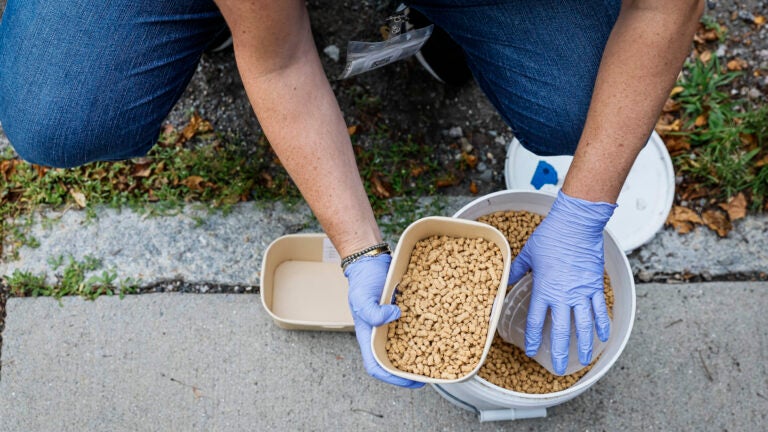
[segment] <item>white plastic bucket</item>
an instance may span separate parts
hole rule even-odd
[[[635,317],[636,299],[634,280],[628,260],[613,235],[607,229],[604,233],[605,264],[614,292],[613,319],[610,336],[600,357],[589,372],[582,377],[576,384],[562,391],[546,394],[529,394],[508,390],[497,386],[476,375],[470,379],[461,383],[438,385],[434,383],[433,387],[438,393],[457,406],[475,412],[482,421],[509,420],[546,416],[546,408],[564,403],[583,393],[605,375],[621,354],[629,339]],[[546,215],[556,197],[547,193],[515,190],[507,190],[490,194],[476,199],[458,211],[453,217],[475,220],[479,217],[498,211],[523,210]]]

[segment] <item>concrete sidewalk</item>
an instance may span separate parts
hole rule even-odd
[[[276,327],[263,309],[258,295],[149,294],[124,298],[101,298],[93,302],[65,297],[62,307],[53,299],[9,299],[0,384],[0,431],[237,431],[270,430],[517,430],[762,430],[768,422],[768,282],[671,285],[649,284],[638,286],[638,314],[633,334],[623,355],[603,379],[579,398],[549,410],[547,419],[481,424],[474,415],[454,407],[429,387],[412,392],[383,384],[365,376],[353,334],[287,331]]]
[[[283,203],[248,202],[235,205],[229,214],[210,213],[198,205],[188,205],[172,217],[149,216],[126,209],[120,211],[102,207],[95,209],[92,216],[82,211],[49,211],[39,215],[27,234],[38,241],[36,247],[21,246],[18,260],[0,261],[0,276],[12,274],[16,270],[46,275],[52,284],[63,269],[52,268],[51,258],[61,257],[82,260],[88,255],[99,259],[103,267],[93,273],[98,274],[107,269],[114,270],[120,281],[127,278],[140,279],[144,286],[171,280],[180,280],[193,285],[218,284],[244,286],[260,286],[259,273],[264,250],[274,240],[283,235],[300,232],[322,232],[307,205],[302,202],[289,206]],[[680,235],[670,228],[660,230],[653,239],[629,255],[630,264],[635,275],[642,281],[652,281],[658,276],[681,274],[701,275],[704,280],[714,277],[759,274],[768,268],[768,215],[755,215],[736,222],[726,238],[720,238],[708,228],[699,227],[689,234]],[[462,196],[447,197],[441,196],[436,206],[431,198],[421,198],[415,212],[419,215],[451,215],[478,197]],[[389,235],[387,239],[394,248],[397,238]],[[409,214],[406,225],[418,217]]]

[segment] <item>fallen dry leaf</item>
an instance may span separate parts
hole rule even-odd
[[[711,58],[712,56],[712,52],[709,50],[705,50],[704,52],[700,53],[699,58],[703,63],[707,63]]]
[[[755,168],[760,168],[766,165],[768,165],[768,154],[766,154],[766,155],[755,163]]]
[[[436,180],[436,187],[440,188],[443,187],[447,187],[456,185],[459,181],[452,175],[447,175]]]
[[[701,218],[696,212],[688,208],[680,206],[674,206],[667,218],[666,224],[674,227],[678,233],[684,234],[689,232],[694,228],[695,224],[702,224],[703,222]]]
[[[415,177],[419,177],[422,174],[428,170],[428,169],[429,168],[424,165],[418,165],[413,167],[410,171],[410,175],[415,178]]]
[[[10,160],[4,160],[0,161],[0,173],[5,181],[9,181],[9,179],[16,171],[16,166],[22,161],[15,159]]]
[[[132,168],[132,175],[135,177],[145,178],[150,176],[151,172],[151,168],[152,160],[151,158],[142,158],[134,160],[134,164]]]
[[[663,120],[659,119],[661,120],[657,123],[655,128],[657,132],[662,136],[669,132],[676,132],[680,131],[683,122],[679,119],[674,120],[672,123],[667,123]]]
[[[78,190],[72,189],[70,189],[69,192],[71,196],[72,196],[76,203],[80,208],[85,208],[87,204],[86,198],[84,194]]]
[[[690,151],[690,144],[686,138],[681,136],[670,136],[665,138],[664,142],[671,156],[675,156],[683,154]]]
[[[133,176],[136,177],[145,178],[150,176],[151,172],[151,167],[147,166],[147,167],[138,169],[134,168],[134,172]]]
[[[719,39],[717,31],[713,29],[709,29],[702,33],[702,39],[707,42],[711,42],[716,41]]]
[[[192,115],[188,124],[186,125],[177,139],[175,145],[180,146],[199,133],[204,133],[211,132],[213,128],[210,122],[201,118],[197,112],[192,114]]]
[[[668,98],[663,107],[662,112],[667,113],[673,113],[679,111],[681,107],[681,103],[674,100],[670,98]]]
[[[390,191],[391,187],[379,177],[379,175],[374,173],[370,179],[374,189],[373,192],[377,197],[382,198],[388,198],[392,196]]]
[[[766,23],[766,19],[765,16],[761,15],[756,15],[753,22],[758,26],[758,28],[765,24]]]
[[[684,87],[680,86],[677,86],[673,87],[670,93],[670,97],[672,97],[684,91]]]
[[[700,23],[697,31],[694,37],[694,42],[699,44],[703,44],[707,42],[713,42],[719,39],[718,35],[717,30],[713,29],[709,29]]]
[[[736,59],[730,60],[727,64],[727,69],[730,71],[740,71],[745,69],[748,67],[748,63],[744,60],[739,58],[734,58]]]
[[[731,197],[728,202],[726,210],[728,214],[730,221],[734,221],[745,217],[746,215],[747,201],[745,196],[743,193],[739,192],[735,197]]]
[[[711,191],[702,187],[699,185],[694,184],[689,187],[682,190],[681,193],[681,199],[686,201],[690,201],[701,198],[706,197],[711,195]]]
[[[740,141],[744,145],[749,149],[752,149],[758,146],[758,141],[755,135],[753,134],[741,133],[739,136]]]
[[[472,194],[475,195],[478,193],[478,189],[477,185],[473,180],[470,184],[469,189]]]
[[[203,190],[201,183],[203,182],[203,178],[199,176],[189,176],[180,182],[191,190],[195,191],[199,191]]]
[[[42,177],[48,172],[49,168],[45,167],[40,165],[32,164],[38,176],[38,177]]]
[[[176,146],[181,145],[190,139],[195,135],[200,123],[202,119],[197,113],[193,113],[188,124],[184,127],[176,141]]]
[[[357,125],[351,125],[353,126],[348,126],[347,131],[348,129],[348,135],[351,136],[355,134],[357,130]]]
[[[708,115],[706,114],[701,114],[695,119],[694,124],[696,127],[700,127],[706,125],[708,121]]]
[[[717,233],[721,237],[726,237],[732,228],[732,224],[728,219],[725,213],[717,210],[707,210],[703,212],[702,217],[704,224]]]
[[[478,162],[478,160],[477,156],[464,152],[462,152],[462,158],[470,168],[474,169]]]

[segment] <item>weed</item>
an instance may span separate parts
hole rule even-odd
[[[54,257],[49,257],[47,261],[49,265],[50,268],[54,270],[58,270],[64,262],[64,258],[62,254],[58,256]]]
[[[46,284],[45,275],[37,275],[24,271],[16,270],[6,280],[11,295],[19,297],[29,296],[36,297],[40,295],[49,295],[50,290]]]
[[[727,35],[727,28],[721,25],[717,22],[716,18],[710,15],[705,14],[701,17],[700,21],[704,28],[708,30],[714,30],[718,38],[718,42],[723,43]]]
[[[677,99],[681,104],[685,115],[689,120],[686,126],[690,128],[699,116],[706,115],[711,123],[715,125],[721,125],[734,117],[734,104],[730,99],[727,93],[722,88],[729,84],[741,74],[737,72],[723,72],[716,56],[708,62],[704,62],[697,58],[694,62],[687,62],[686,72],[678,84],[683,88]]]
[[[64,296],[77,295],[92,301],[102,295],[112,296],[117,292],[122,299],[124,295],[137,292],[139,281],[131,278],[127,278],[121,281],[118,280],[116,271],[112,269],[104,270],[99,274],[92,274],[103,266],[99,260],[91,256],[86,256],[81,260],[77,260],[70,256],[67,264],[56,277],[56,283],[52,285],[47,284],[45,274],[37,274],[16,269],[6,280],[11,295],[18,297],[27,297],[48,296],[60,299]],[[60,256],[49,258],[48,264],[54,271],[59,269],[63,263],[65,257]],[[92,275],[86,278],[88,274]]]
[[[740,76],[740,72],[724,72],[716,57],[706,63],[699,60],[687,63],[683,77],[678,83],[683,89],[676,98],[681,105],[685,128],[677,134],[686,138],[690,144],[691,152],[676,156],[674,161],[680,172],[709,189],[712,198],[723,201],[740,192],[751,194],[753,209],[759,209],[768,195],[768,170],[756,162],[768,157],[768,107],[755,108],[745,101],[731,99],[726,91],[729,85]]]
[[[381,126],[368,145],[355,144],[355,148],[362,178],[375,213],[378,217],[389,216],[395,219],[401,218],[414,213],[415,200],[408,197],[432,195],[436,192],[435,179],[438,172],[438,165],[429,146],[414,141],[410,135],[403,138],[393,138],[391,134],[385,127]],[[390,226],[383,222],[383,229],[399,228],[400,224]],[[392,200],[398,196],[399,200]]]

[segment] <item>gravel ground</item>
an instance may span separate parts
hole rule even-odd
[[[474,82],[457,88],[443,85],[432,79],[413,58],[343,81],[333,80],[342,71],[346,44],[350,40],[376,41],[381,39],[378,30],[396,2],[380,1],[356,2],[335,2],[328,0],[308,1],[318,48],[321,52],[333,45],[341,50],[341,58],[337,61],[325,54],[320,55],[348,124],[369,124],[372,116],[399,136],[413,135],[419,140],[435,148],[435,153],[444,164],[451,164],[461,152],[461,142],[465,139],[471,144],[480,162],[474,170],[469,170],[460,185],[441,189],[441,193],[452,195],[467,195],[471,181],[476,183],[479,195],[505,188],[503,169],[507,144],[513,135]],[[191,85],[169,118],[170,122],[179,127],[186,123],[186,113],[195,108],[212,121],[217,129],[250,140],[260,133],[237,74],[232,52],[204,56]],[[755,17],[768,15],[765,1],[721,1],[710,2],[705,14],[728,28],[727,37],[722,44],[711,47],[714,53],[726,62],[737,58],[746,61],[744,78],[734,82],[732,94],[749,97],[756,103],[764,103],[768,89],[768,25],[757,26],[754,22]],[[366,140],[364,129],[359,139]]]

